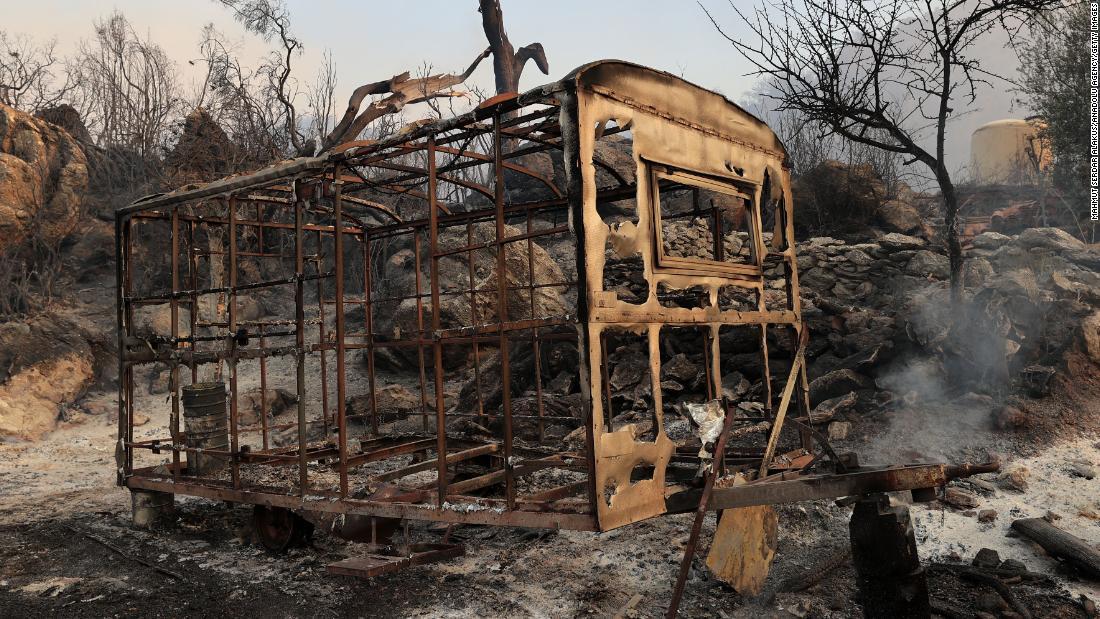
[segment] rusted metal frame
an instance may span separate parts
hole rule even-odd
[[[213,216],[179,214],[180,222],[210,225],[227,225],[229,219]],[[288,223],[269,221],[258,221],[238,220],[238,225],[283,230],[294,230],[296,226],[292,223]],[[133,219],[152,219],[165,220],[170,219],[170,215],[154,211],[137,213],[133,215]],[[334,227],[320,224],[303,224],[303,230],[311,232],[334,232]],[[345,234],[362,234],[363,229],[355,227],[345,228]]]
[[[541,368],[541,351],[539,337],[539,328],[534,328],[533,333],[533,352],[535,363],[536,402],[539,419],[538,424],[538,439],[541,444],[545,439],[545,431],[543,417],[545,413],[544,409]],[[527,210],[526,218],[527,253],[528,261],[528,286],[530,297],[530,319],[536,319],[537,312],[535,295],[537,289],[535,285],[532,219],[531,212]],[[569,230],[566,225],[565,230]]]
[[[789,503],[874,493],[941,487],[952,477],[944,464],[920,464],[882,468],[864,467],[845,473],[822,475],[801,475],[796,472],[787,473],[775,480],[764,480],[723,488],[714,488],[708,508],[715,511],[760,505]],[[668,497],[669,513],[678,513],[687,505],[696,503],[699,490],[689,490]]]
[[[181,290],[173,292],[131,297],[126,300],[131,303],[138,305],[153,305],[166,303],[172,300],[195,295],[222,294],[230,292],[230,288],[226,285],[195,290]],[[294,277],[283,278],[238,285],[236,291],[245,291],[291,284],[295,282]],[[328,272],[305,277],[306,280],[323,279],[334,276],[332,272]],[[204,255],[209,255],[205,252],[196,252],[195,256]]]
[[[552,228],[539,230],[532,230],[528,225],[528,231],[524,233],[507,237],[501,240],[504,243],[508,243],[526,240],[530,243],[531,239],[569,232],[568,226],[560,226]],[[480,249],[485,249],[490,248],[496,245],[496,241],[491,241],[482,243],[472,244],[438,253],[438,257],[445,257]],[[530,218],[530,211],[527,211],[527,217]]]
[[[415,180],[424,176],[424,172],[397,175],[373,180],[363,179],[363,184],[350,187],[349,191],[358,191],[368,188],[374,189],[399,186],[403,183]],[[472,158],[466,161],[457,162],[438,168],[437,173],[452,172],[484,164],[486,161],[476,158]],[[544,145],[535,145],[513,151],[507,158],[513,158],[529,154],[543,152],[552,148]],[[501,162],[502,170],[507,169],[502,157]]]
[[[238,401],[237,342],[235,336],[237,330],[236,315],[238,269],[237,258],[237,231],[236,214],[237,206],[235,197],[231,195],[225,201],[228,211],[229,283],[227,297],[227,311],[229,330],[225,343],[228,350],[228,359],[230,378],[229,422],[231,451],[230,459],[233,488],[240,488],[239,436],[238,429]]]
[[[554,282],[539,284],[532,286],[523,285],[509,286],[507,290],[526,290],[530,288],[540,289],[545,288],[570,287],[574,286],[578,283],[574,281],[564,281],[562,282]],[[377,301],[403,301],[405,300],[430,298],[430,293],[424,293],[420,294],[399,295],[376,298]],[[458,289],[454,290],[446,291],[441,292],[441,297],[452,296],[463,296],[470,293],[471,289]],[[354,298],[345,300],[345,303],[352,303],[361,304],[365,302],[363,299]],[[323,301],[331,305],[335,301],[326,299]],[[495,243],[489,245],[494,247]]]
[[[569,209],[568,198],[555,198],[510,204],[505,207],[505,213],[509,215],[529,210],[534,211],[545,211],[565,210]],[[489,221],[495,218],[495,207],[455,213],[439,216],[439,224],[446,227],[472,222]],[[426,218],[392,224],[385,224],[371,227],[370,231],[373,237],[378,239],[405,234],[417,227],[425,227],[428,223]],[[597,197],[597,203],[607,203],[635,197],[635,187],[629,186],[601,190]]]
[[[559,120],[562,136],[563,167],[566,175],[569,224],[575,238],[577,293],[576,310],[577,314],[578,374],[582,377],[587,376],[589,364],[596,361],[588,358],[591,333],[589,322],[591,318],[588,295],[588,270],[584,222],[584,205],[580,155],[579,108],[577,93],[574,88],[563,88],[559,94],[560,105]],[[590,393],[584,399],[585,455],[585,466],[588,479],[587,498],[589,506],[595,511],[600,496],[595,473],[595,430],[593,420],[593,398],[598,396]],[[628,197],[637,190],[633,186],[617,189]],[[601,194],[597,190],[597,204]],[[605,196],[616,192],[605,192]]]
[[[595,517],[591,514],[482,509],[478,510],[458,510],[440,509],[434,505],[399,503],[351,499],[336,501],[318,500],[282,493],[239,490],[202,483],[173,483],[170,478],[134,476],[126,481],[128,487],[194,496],[214,500],[250,504],[261,504],[298,510],[337,514],[349,514],[426,521],[587,531],[598,531]]]
[[[342,459],[340,466],[353,467],[368,463],[387,459],[396,456],[428,450],[435,446],[436,442],[435,438],[422,438],[361,453]]]
[[[475,278],[475,250],[471,250],[467,258],[471,316],[471,321],[475,324],[479,323],[477,307],[477,294]],[[481,381],[480,358],[478,338],[474,337],[471,342],[472,347],[475,377],[475,384],[478,406],[478,416],[485,416],[484,403]],[[466,222],[468,247],[473,245],[473,236],[472,223]]]
[[[804,339],[798,342],[797,352],[794,357],[790,373],[784,386],[778,410],[776,412],[769,438],[760,467],[759,476],[764,477],[767,473],[770,462],[777,446],[780,435],[782,431],[787,410],[805,359],[805,351],[806,343]]]
[[[708,470],[684,553],[666,617],[672,618],[676,617],[696,547],[708,506],[721,465],[722,458],[716,456],[712,461]],[[723,422],[723,426],[715,446],[715,454],[724,454],[727,441],[734,422],[734,415],[726,414]]]
[[[424,354],[425,335],[422,278],[422,265],[420,228],[413,230],[414,260],[414,273],[415,293],[417,324],[417,338],[416,338],[419,380],[420,406],[422,426],[426,432],[429,428],[429,421],[426,386],[427,381],[426,368],[426,362]]]
[[[262,439],[262,445],[265,450],[269,448],[269,437],[267,415],[267,404],[266,400],[267,390],[267,378],[266,355],[261,354],[259,361],[260,377],[260,411]],[[262,353],[265,348],[265,340],[264,327],[261,323],[258,328],[258,345]]]
[[[559,500],[573,496],[584,491],[587,486],[587,481],[578,481],[553,488],[526,496],[522,502],[529,502],[536,503],[543,502],[552,503]]]
[[[214,350],[195,352],[178,350],[160,354],[147,349],[138,351],[128,350],[120,353],[127,362],[136,365],[160,362],[168,364],[176,362],[184,362],[189,364],[203,365],[228,360],[233,354],[227,350]],[[290,346],[267,348],[262,351],[258,348],[237,348],[237,359],[257,359],[262,356],[273,357],[294,354],[296,347]]]
[[[560,454],[546,458],[521,461],[513,466],[493,471],[476,477],[451,484],[450,489],[451,494],[462,494],[496,485],[503,481],[507,484],[508,477],[520,477],[549,468],[578,469],[582,467],[567,464]]]
[[[390,471],[371,476],[370,482],[375,483],[386,482],[439,467],[439,457]],[[446,455],[444,466],[449,466],[475,457],[495,453],[499,450],[499,444],[491,443]]]
[[[484,334],[476,336],[449,336],[440,338],[446,345],[465,344],[472,343],[475,339],[480,343],[499,343],[499,335]],[[426,338],[422,340],[413,339],[390,341],[381,341],[373,343],[376,348],[412,348],[423,345],[431,341]],[[543,340],[554,340],[575,341],[575,334],[558,333],[541,335]],[[345,345],[347,350],[363,350],[368,348],[368,343],[349,342]],[[316,351],[323,349],[332,350],[335,345],[331,343],[323,346],[318,344],[313,345],[309,350]],[[509,335],[511,341],[530,341],[532,337],[520,335]],[[151,360],[171,360],[171,355]],[[514,329],[505,329],[509,333],[515,333]]]
[[[371,431],[374,436],[379,436],[377,404],[375,385],[375,339],[373,323],[372,278],[371,237],[369,232],[365,232],[362,237],[364,270],[364,326],[366,333],[369,394]]]
[[[497,244],[496,256],[497,260],[497,322],[502,325],[508,322],[506,245],[500,241],[505,237],[503,142],[500,124],[501,117],[498,111],[493,115],[494,191],[496,211],[495,219]],[[504,459],[507,509],[515,509],[515,476],[513,468],[513,431],[511,403],[511,375],[508,332],[502,328],[500,332],[499,349],[502,386],[502,410],[504,417]]]
[[[327,358],[326,352],[327,346],[318,349],[314,346],[313,350],[319,350],[320,375],[321,383],[322,415],[326,435],[328,434],[330,417]],[[327,335],[325,325],[325,314],[324,291],[322,278],[317,278],[318,320],[318,342],[324,345],[327,341]],[[321,231],[317,231],[316,236],[318,248],[313,260],[317,276],[323,271],[323,235]],[[317,187],[316,199],[320,201],[322,190],[319,183]]]
[[[188,270],[190,294],[189,311],[189,333],[191,337],[196,337],[200,308],[196,291],[198,286],[197,260],[196,249],[196,224],[193,220],[186,223],[188,228]],[[198,382],[198,374],[197,365],[193,361],[189,364],[191,372],[191,384]],[[197,349],[197,343],[191,343],[191,349],[194,353]]]
[[[297,411],[297,434],[299,454],[299,494],[304,498],[308,489],[308,478],[306,404],[305,361],[306,350],[305,335],[305,297],[304,288],[305,282],[304,229],[305,187],[300,179],[295,179],[293,183],[295,196],[294,209],[295,297],[295,360]]]
[[[440,281],[438,247],[438,226],[436,152],[434,136],[430,136],[427,141],[427,156],[429,207],[430,280],[432,312],[435,405],[436,409],[437,495],[439,505],[442,506],[447,493],[447,443],[445,410],[442,342],[438,335],[441,321],[440,297]]]
[[[514,321],[505,324],[499,323],[494,323],[443,330],[438,331],[444,339],[455,337],[460,337],[470,335],[481,335],[499,333],[503,331],[510,332],[520,331],[537,328],[546,328],[570,325],[574,322],[567,317],[543,318]],[[509,287],[509,290],[515,290],[519,287]]]
[[[339,466],[341,498],[348,496],[348,462],[346,409],[345,326],[344,301],[344,236],[341,232],[343,215],[342,198],[343,182],[338,179],[340,167],[337,163],[332,174],[338,178],[333,183],[333,196],[334,226],[338,232],[335,233],[334,246],[336,276],[335,281],[336,372],[337,388],[337,399],[336,406],[340,462]]]
[[[505,161],[504,168],[535,179],[544,185],[557,197],[562,197],[562,193],[550,180],[527,167]],[[485,154],[467,150],[449,147],[436,143],[436,151],[463,157],[481,162],[488,163],[492,162],[493,158]],[[418,151],[424,148],[418,144],[410,144],[402,149],[404,154]],[[457,159],[444,167],[440,170],[450,171],[463,168],[454,168]],[[561,147],[550,142],[540,142],[550,147],[542,150],[548,150]],[[471,167],[478,164],[465,162],[469,164],[462,167]],[[403,170],[412,173],[416,173],[415,169]],[[472,190],[481,191],[472,187],[467,187]],[[455,181],[448,179],[448,183]],[[363,164],[367,166],[376,164]]]
[[[129,290],[130,254],[129,248],[131,219],[116,215],[115,228],[116,274],[116,319],[118,331],[118,348],[120,352],[125,350],[125,340],[129,334],[132,323],[126,299]],[[119,359],[118,426],[118,443],[116,449],[116,483],[123,486],[132,469],[132,450],[125,444],[133,439],[129,434],[129,406],[130,390],[128,383],[132,382],[132,371],[121,353]]]
[[[493,194],[487,187],[473,182],[462,179],[449,177],[440,174],[436,174],[437,182],[442,181],[476,192],[491,198]],[[423,176],[430,176],[430,172],[426,171],[421,173],[420,169],[413,166],[388,162],[376,162],[366,167],[374,167],[388,170],[419,174],[418,177]],[[426,195],[431,202],[431,195],[430,191]]]
[[[693,326],[710,323],[725,325],[756,325],[793,324],[797,322],[797,317],[791,312],[751,312],[729,311],[719,312],[716,318],[692,316],[691,310],[683,308],[667,308],[662,312],[638,311],[627,309],[622,312],[596,306],[589,321],[593,323],[618,324],[624,322],[659,322],[665,325],[680,326]]]
[[[178,206],[173,206],[171,210],[171,267],[171,282],[173,297],[170,303],[171,337],[176,341],[179,336],[179,303],[173,294],[178,291],[180,283],[179,262],[179,220]],[[170,433],[174,443],[180,443],[180,407],[179,362],[171,364],[170,377],[171,404],[170,423]],[[173,476],[177,478],[180,467],[180,460],[178,451],[173,451],[172,470]],[[179,344],[173,343],[174,349]]]

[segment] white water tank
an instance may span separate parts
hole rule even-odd
[[[998,184],[1036,184],[1040,172],[1047,170],[1052,158],[1049,141],[1039,137],[1040,130],[1045,126],[1041,119],[1033,117],[1028,119],[1004,119],[987,123],[973,132],[971,140],[971,175],[974,182],[981,185]]]

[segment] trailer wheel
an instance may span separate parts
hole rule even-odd
[[[293,512],[285,508],[254,505],[252,524],[254,532],[262,545],[270,551],[283,552],[291,547],[305,545],[312,539],[313,525]]]

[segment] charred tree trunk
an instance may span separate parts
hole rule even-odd
[[[1012,523],[1011,528],[1028,538],[1036,542],[1052,555],[1064,560],[1073,565],[1083,573],[1092,578],[1100,578],[1100,553],[1082,540],[1062,530],[1041,518],[1018,519]]]
[[[512,93],[518,92],[520,76],[527,61],[533,59],[542,73],[548,74],[549,69],[542,43],[533,43],[525,46],[516,51],[510,41],[505,30],[500,0],[479,0],[479,10],[482,15],[482,22],[485,35],[494,58],[495,85],[497,94]]]

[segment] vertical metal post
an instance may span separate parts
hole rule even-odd
[[[197,325],[199,316],[198,285],[197,260],[196,231],[196,222],[192,220],[188,222],[189,241],[188,246],[188,261],[190,296],[190,309],[189,332],[192,337],[196,336]],[[192,356],[190,364],[192,385],[198,382],[198,365],[194,356],[197,351],[197,341],[192,341],[190,345]]]
[[[371,240],[369,231],[364,231],[363,235],[364,289],[364,316],[366,336],[368,372],[368,379],[370,394],[369,399],[370,403],[372,435],[377,437],[379,433],[379,421],[377,411],[377,403],[375,389],[375,337],[373,327],[372,278]]]
[[[541,371],[541,353],[539,335],[539,329],[536,327],[532,329],[535,372],[536,397],[538,421],[538,438],[540,443],[544,441],[544,419],[545,409],[543,399],[543,393]],[[530,290],[530,318],[533,322],[537,317],[536,288],[534,268],[534,257],[533,226],[531,210],[526,209],[526,225],[529,286]]]
[[[237,207],[236,198],[232,195],[227,199],[228,211],[228,237],[229,282],[228,303],[228,338],[230,382],[229,396],[230,412],[229,420],[230,430],[232,476],[233,488],[240,488],[238,420],[238,380],[237,363],[238,359],[237,340],[237,318],[236,314],[238,265],[237,266],[236,211]]]
[[[302,195],[302,185],[300,180],[295,179],[293,185],[295,198],[294,207],[295,287],[295,345],[297,408],[299,465],[299,494],[304,497],[308,487],[307,456],[306,411],[305,360],[304,273],[304,233],[303,229],[304,205]]]
[[[447,491],[447,444],[444,393],[444,382],[442,356],[442,342],[440,338],[441,319],[440,312],[440,287],[438,234],[437,173],[435,137],[429,137],[427,143],[428,192],[429,204],[429,240],[431,260],[430,265],[430,282],[432,313],[431,323],[434,358],[434,385],[435,393],[437,453],[437,504],[442,506],[446,499]]]
[[[262,445],[265,452],[269,447],[266,394],[267,389],[266,370],[266,352],[264,330],[264,325],[261,321],[258,326],[258,343],[260,351],[259,365],[260,371],[260,414],[262,438]]]
[[[477,308],[477,292],[475,278],[475,267],[476,253],[472,248],[468,253],[468,272],[471,314],[471,324],[476,328],[472,338],[472,348],[474,365],[475,383],[478,405],[478,416],[485,416],[481,381],[479,348],[477,330],[479,323]],[[473,246],[474,242],[472,223],[467,222],[467,246]]]
[[[327,339],[325,327],[325,315],[324,280],[321,276],[323,272],[323,233],[318,229],[317,234],[317,254],[314,261],[317,276],[318,316],[318,325],[321,383],[322,415],[326,439],[329,431],[329,412],[328,389],[327,356],[326,348],[327,344]]]
[[[179,216],[178,207],[173,206],[171,210],[171,276],[172,296],[170,302],[171,334],[173,351],[177,351],[180,345],[178,341],[179,335],[178,321],[179,317],[179,302],[176,295],[179,289],[180,282],[179,271]],[[175,360],[171,362],[170,379],[171,401],[170,434],[174,445],[180,445],[180,433],[179,362]],[[180,452],[176,449],[172,449],[172,475],[174,479],[178,479],[180,466]]]
[[[502,388],[502,410],[504,417],[504,446],[506,493],[506,502],[508,509],[514,509],[516,492],[512,453],[513,449],[513,426],[512,421],[509,346],[509,340],[505,326],[508,321],[508,306],[507,302],[508,282],[507,273],[506,244],[501,241],[505,236],[503,145],[501,126],[501,118],[499,112],[493,115],[494,172],[495,178],[494,189],[497,262],[497,283],[498,301],[497,316],[499,339]]]
[[[420,405],[423,429],[426,433],[429,428],[429,420],[426,387],[426,363],[424,355],[424,329],[421,269],[422,271],[421,238],[420,228],[416,228],[413,232],[416,312],[417,320],[417,335],[416,339],[419,377]]]
[[[342,498],[348,496],[348,465],[346,409],[345,350],[344,277],[342,190],[343,182],[340,178],[340,165],[335,165],[333,171],[334,179],[333,183],[334,187],[333,201],[335,241],[334,245],[335,261],[335,290],[336,360],[337,400],[336,404],[339,444],[340,470],[340,490]]]
[[[127,474],[128,448],[126,444],[127,426],[127,389],[126,382],[127,368],[125,340],[129,334],[130,325],[126,318],[125,308],[128,303],[125,282],[129,266],[126,252],[129,221],[116,216],[115,224],[116,284],[116,305],[117,341],[119,360],[118,419],[116,454],[116,484],[124,487]]]

